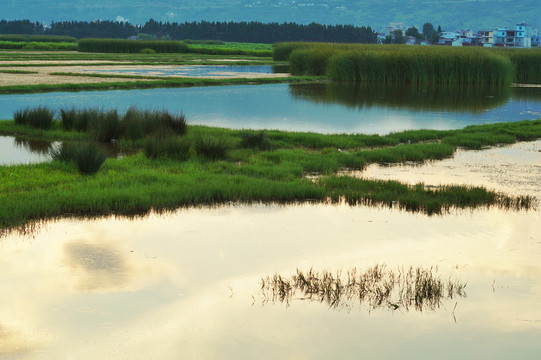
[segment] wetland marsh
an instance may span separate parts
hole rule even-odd
[[[79,175],[74,164],[50,159],[50,150],[65,142],[85,142],[98,135],[98,129],[74,130],[55,120],[46,130],[6,121],[0,122],[0,225],[0,282],[5,295],[0,301],[0,358],[34,360],[57,358],[120,359],[236,358],[241,359],[314,358],[357,359],[361,355],[378,359],[536,358],[541,351],[541,265],[541,144],[541,88],[508,87],[367,86],[326,82],[313,83],[71,92],[0,95],[0,119],[10,120],[19,109],[49,106],[59,119],[59,109],[96,109],[107,114],[118,111],[121,126],[130,107],[137,104],[141,114],[168,112],[185,115],[189,127],[176,139],[189,149],[179,158],[164,152],[149,157],[145,138],[130,138],[125,129],[114,138],[113,148],[123,151],[121,156],[107,159],[95,175]],[[225,154],[216,157],[202,150],[201,139],[223,141]],[[102,54],[56,54],[57,58],[99,59]],[[125,54],[107,55],[108,59],[120,60]]]

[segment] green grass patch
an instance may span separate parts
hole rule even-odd
[[[74,83],[52,84],[0,86],[0,94],[49,92],[58,91],[76,91],[99,90],[128,89],[163,88],[172,87],[211,86],[249,84],[297,83],[307,83],[322,80],[325,78],[310,76],[287,77],[265,78],[232,78],[216,79],[194,78],[160,78],[160,79],[149,77],[102,75],[97,76],[106,77],[139,78],[142,80],[126,81],[116,81],[97,83]],[[80,76],[84,77],[95,76],[90,74],[66,73],[72,76]],[[143,79],[152,79],[147,81]]]
[[[0,41],[23,42],[63,42],[74,43],[78,40],[74,37],[69,36],[53,35],[40,35],[18,34],[0,34]]]
[[[29,42],[23,41],[0,41],[0,49],[16,50],[47,51],[78,51],[77,43],[69,42],[41,42],[33,41]]]
[[[0,73],[13,74],[35,74],[38,72],[34,71],[16,70],[0,70]]]
[[[63,160],[71,155],[59,155],[55,161],[33,165],[0,166],[0,228],[10,228],[33,220],[70,215],[101,215],[113,213],[139,213],[155,209],[166,209],[189,205],[235,202],[345,201],[351,204],[368,204],[393,207],[430,214],[440,214],[452,208],[474,208],[480,206],[497,206],[516,209],[528,208],[534,206],[534,199],[527,197],[511,197],[478,187],[446,186],[431,190],[421,184],[410,186],[393,181],[375,181],[336,175],[340,169],[363,169],[366,164],[376,162],[385,163],[432,160],[452,156],[458,143],[468,148],[477,148],[499,141],[504,143],[541,138],[541,120],[518,122],[467,127],[463,129],[446,131],[422,130],[393,133],[383,136],[351,135],[331,135],[269,131],[234,130],[201,126],[190,126],[190,130],[181,136],[166,136],[160,135],[144,140],[121,139],[118,145],[133,152],[118,159],[107,159],[92,176],[82,176],[76,162]],[[9,121],[1,121],[0,134],[82,142],[90,138],[91,134],[63,130],[60,122],[55,122],[49,130],[35,129]],[[246,144],[247,137],[259,138],[262,133],[267,145],[262,148],[258,139]],[[141,114],[132,109],[132,116],[135,118]],[[306,175],[319,175],[313,181]]]

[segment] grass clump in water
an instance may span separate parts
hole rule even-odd
[[[446,280],[442,280],[438,273],[438,267],[425,268],[419,267],[406,269],[402,267],[393,270],[384,265],[376,265],[365,270],[353,268],[344,273],[340,271],[333,273],[325,270],[320,272],[311,269],[307,272],[298,269],[294,275],[287,277],[277,274],[261,279],[261,291],[263,304],[280,302],[289,305],[294,299],[313,301],[325,303],[332,309],[351,309],[354,304],[368,305],[369,311],[380,308],[387,308],[392,310],[403,309],[407,311],[412,308],[418,311],[435,310],[443,305],[446,301],[459,297],[466,297],[465,287],[467,283],[456,280],[450,277]]]

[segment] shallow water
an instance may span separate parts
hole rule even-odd
[[[96,73],[130,75],[147,76],[171,76],[194,77],[234,77],[240,74],[251,73],[256,74],[262,74],[285,73],[284,69],[280,67],[274,67],[270,65],[247,65],[239,66],[217,65],[207,65],[175,66],[146,66],[143,68],[140,66],[127,66],[115,66],[114,68],[100,69],[99,68],[86,70],[86,72]]]
[[[41,162],[49,160],[48,153],[52,147],[53,143],[45,141],[28,140],[9,136],[0,136],[0,165],[24,164]]]
[[[409,129],[457,129],[469,125],[535,119],[541,117],[541,88],[525,89],[440,89],[436,92],[429,88],[385,88],[371,89],[332,84],[273,84],[182,88],[70,92],[53,92],[49,93],[0,95],[0,119],[11,119],[14,111],[30,106],[46,105],[56,109],[67,107],[96,107],[108,109],[113,108],[123,111],[134,105],[144,109],[167,109],[173,112],[184,112],[189,123],[233,128],[276,129],[295,131],[310,131],[324,133],[376,133],[381,134]]]
[[[541,212],[493,210],[457,211],[445,216],[427,216],[388,209],[307,204],[284,206],[244,205],[183,209],[164,215],[155,214],[135,220],[109,217],[96,220],[65,219],[51,223],[29,236],[10,234],[0,241],[0,282],[4,296],[0,300],[0,358],[35,360],[65,358],[89,359],[104,358],[126,359],[233,358],[243,359],[310,358],[358,359],[360,354],[368,358],[389,359],[454,359],[459,358],[536,359],[541,351],[541,261]],[[298,269],[338,271],[353,268],[366,269],[376,264],[385,264],[389,267],[437,267],[443,280],[450,276],[466,283],[466,297],[446,301],[435,311],[393,310],[388,306],[371,310],[363,305],[335,310],[324,303],[292,298],[290,305],[267,303],[261,293],[261,278],[278,273],[288,277]],[[528,173],[538,154],[529,152],[537,143],[528,143],[522,151],[531,156],[514,158],[515,168],[502,170],[515,174]],[[529,191],[531,183],[512,176],[497,176],[492,183],[520,193]],[[508,155],[505,151],[492,156],[494,161],[476,169],[475,175],[483,178],[494,171]]]
[[[534,196],[541,200],[541,140],[530,142],[523,142],[505,146],[494,147],[479,151],[458,149],[453,158],[447,159],[441,161],[427,162],[421,165],[417,164],[394,164],[386,166],[374,164],[369,166],[364,170],[353,174],[367,178],[387,180],[391,179],[412,184],[423,183],[428,186],[436,186],[450,184],[457,184],[477,186],[481,186],[514,195],[527,195]]]
[[[45,162],[51,160],[50,151],[54,148],[59,148],[63,144],[60,142],[52,142],[41,140],[29,139],[10,136],[0,136],[0,165],[10,165],[27,164]],[[107,152],[107,157],[112,158],[119,158],[127,154],[121,150],[116,144],[109,143],[98,145]]]

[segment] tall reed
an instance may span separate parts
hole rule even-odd
[[[286,59],[290,61],[290,71],[295,74],[322,75],[330,75],[334,80],[367,83],[409,83],[462,84],[499,84],[512,81],[514,74],[513,65],[509,56],[505,56],[497,52],[482,48],[422,47],[354,44],[302,43],[285,43],[274,45],[274,58],[281,60]]]

